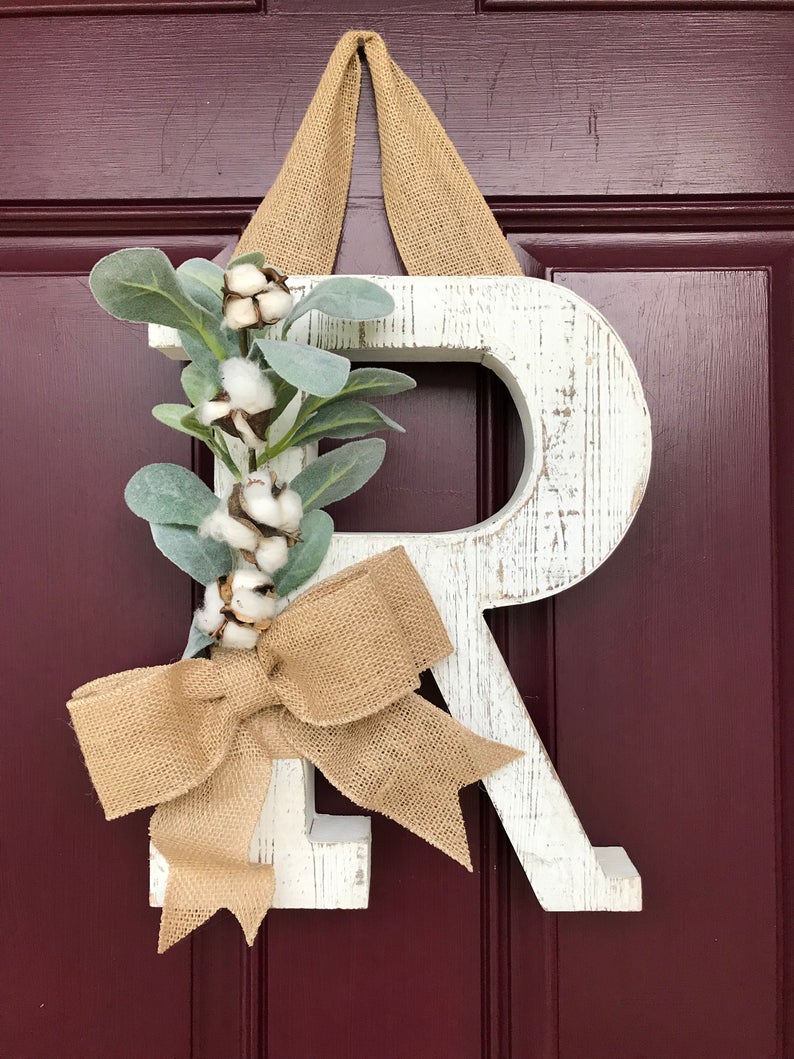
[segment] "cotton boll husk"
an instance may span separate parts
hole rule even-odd
[[[225,627],[221,639],[221,643],[224,648],[243,649],[250,649],[256,647],[259,635],[257,631],[251,628],[239,625],[230,621]]]
[[[255,531],[243,525],[229,515],[224,503],[202,521],[198,528],[199,535],[225,542],[238,550],[246,549],[252,552],[256,549],[259,537]]]
[[[301,498],[298,493],[286,487],[280,494],[278,498],[280,517],[278,528],[288,533],[294,533],[298,531],[303,514]]]
[[[272,573],[286,565],[288,558],[288,547],[285,538],[280,536],[275,536],[262,540],[255,553],[258,567],[262,570]]]
[[[278,287],[256,296],[263,319],[266,323],[274,323],[284,318],[290,311],[293,305],[293,294]]]
[[[225,273],[225,283],[227,290],[245,297],[250,297],[263,291],[268,286],[268,280],[253,263],[245,263],[234,266]]]
[[[221,608],[223,604],[217,584],[214,582],[206,587],[202,606],[196,610],[194,617],[197,627],[207,635],[212,635],[223,622],[224,617],[221,613]]]
[[[257,621],[264,619],[274,619],[277,608],[276,600],[271,596],[263,595],[246,587],[238,587],[236,577],[233,582],[231,606],[236,614]]]
[[[255,363],[242,357],[233,357],[222,362],[220,370],[224,388],[228,395],[232,407],[253,414],[272,408],[275,404],[275,394],[272,384]]]
[[[242,499],[243,505],[254,521],[277,529],[281,513],[278,501],[272,494],[272,486],[269,472],[264,468],[262,471],[252,473],[244,483],[242,490]]]
[[[217,420],[223,418],[228,415],[232,407],[229,401],[214,401],[203,401],[196,409],[197,417],[202,424],[208,426]]]
[[[241,412],[235,412],[232,418],[233,422],[242,441],[250,448],[257,450],[263,450],[266,446],[266,442],[258,437],[251,428],[244,416]]]
[[[229,328],[236,330],[256,326],[259,322],[259,315],[255,304],[252,298],[232,298],[227,301],[224,311],[224,321]]]

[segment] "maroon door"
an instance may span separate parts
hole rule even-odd
[[[0,25],[0,298],[3,376],[4,594],[0,1058],[5,1059],[777,1059],[794,1054],[791,995],[794,660],[794,357],[794,3],[731,4],[538,0],[332,0],[144,0],[6,0]],[[274,911],[252,952],[225,912],[165,956],[155,956],[158,913],[147,907],[147,814],[105,824],[66,718],[70,689],[105,672],[170,660],[180,653],[192,602],[189,583],[155,553],[145,525],[124,510],[122,486],[143,462],[194,460],[190,443],[150,418],[154,403],[179,399],[178,367],[147,348],[144,328],[112,322],[91,301],[85,276],[99,256],[122,245],[160,245],[175,261],[229,247],[276,173],[336,38],[355,23],[379,30],[441,118],[531,272],[588,297],[621,332],[640,369],[653,419],[655,454],[649,493],[626,540],[599,572],[554,600],[494,615],[493,628],[593,843],[624,845],[642,873],[646,908],[641,914],[547,914],[541,911],[483,792],[470,788],[463,801],[477,868],[473,876],[388,821],[376,819],[369,911]],[[418,391],[397,400],[408,434],[391,443],[384,471],[359,497],[337,508],[341,528],[427,530],[470,525],[508,497],[522,456],[506,391],[475,366],[420,366]],[[399,271],[381,205],[371,102],[363,101],[353,194],[337,271]],[[344,800],[323,786],[320,809],[344,812]]]

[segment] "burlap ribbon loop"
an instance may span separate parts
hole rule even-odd
[[[269,261],[291,274],[327,274],[332,271],[340,238],[350,184],[361,76],[359,46],[363,46],[374,86],[381,151],[383,195],[389,222],[402,260],[411,275],[523,275],[520,265],[463,161],[417,87],[393,61],[381,36],[371,31],[349,31],[338,42],[276,180],[241,237],[236,253],[262,249]]]
[[[261,637],[256,651],[214,650],[212,660],[199,659],[108,676],[76,690],[68,707],[92,779],[108,819],[157,804],[151,827],[152,840],[169,862],[169,878],[161,923],[160,952],[225,906],[240,920],[250,944],[274,896],[273,868],[248,863],[248,847],[269,783],[273,758],[303,756],[321,768],[333,784],[360,806],[385,813],[470,868],[468,849],[458,798],[459,790],[519,756],[519,752],[479,737],[414,693],[422,670],[453,650],[435,606],[403,548],[397,548],[347,570],[313,588],[284,611]]]

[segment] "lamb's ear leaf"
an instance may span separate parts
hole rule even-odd
[[[284,596],[296,589],[311,577],[319,568],[327,552],[335,526],[330,515],[321,510],[313,510],[303,518],[300,528],[302,541],[290,549],[288,563],[272,575],[278,595]]]
[[[343,389],[333,400],[341,398],[358,398],[396,394],[416,387],[416,381],[406,374],[390,369],[378,367],[365,367],[352,370]]]
[[[301,426],[292,438],[292,445],[304,445],[322,438],[353,438],[388,429],[404,433],[404,428],[374,406],[365,401],[353,400],[345,400],[324,405]]]
[[[193,362],[186,365],[181,374],[181,382],[182,388],[192,405],[199,405],[204,401],[211,400],[218,391],[217,384],[202,371],[198,364]]]
[[[321,456],[307,466],[292,479],[290,486],[301,495],[304,513],[337,501],[358,490],[376,473],[383,461],[386,449],[386,442],[378,437],[349,443]]]
[[[219,502],[217,497],[194,473],[179,465],[168,463],[154,463],[141,468],[129,481],[125,490],[125,501],[134,513],[150,522],[176,524],[184,526],[198,526],[204,518],[217,508]]]
[[[275,387],[276,397],[276,402],[271,413],[271,422],[275,422],[282,414],[298,392],[297,387],[280,379]]]
[[[214,313],[220,313],[222,300],[222,289],[224,278],[224,272],[220,267],[212,262],[202,258],[190,258],[177,267],[176,272],[183,288],[193,300]]]
[[[359,277],[340,277],[325,279],[297,302],[284,320],[283,331],[284,336],[297,320],[311,310],[316,310],[336,318],[354,321],[364,321],[383,318],[391,314],[395,308],[392,296],[376,283]]]
[[[89,279],[89,285],[96,300],[105,310],[118,319],[158,324],[187,332],[203,342],[216,358],[223,359],[229,356],[229,338],[222,333],[220,314],[209,310],[190,296],[184,288],[176,271],[164,253],[157,248],[125,248],[104,257],[92,269]]]
[[[203,655],[206,648],[217,642],[197,627],[195,616],[191,624],[187,643],[181,659],[188,659]]]
[[[152,409],[153,417],[165,425],[206,442],[212,437],[211,430],[200,422],[196,416],[195,409],[188,405],[176,404],[159,404]]]
[[[223,270],[213,262],[200,258],[192,258],[182,263],[175,271],[183,288],[195,303],[203,308],[207,315],[207,327],[211,332],[215,341],[222,350],[225,358],[239,356],[239,342],[236,332],[222,326],[222,296],[221,289],[224,277]]]
[[[279,377],[297,388],[316,395],[327,397],[339,392],[346,383],[350,370],[350,363],[347,358],[311,345],[268,339],[258,339],[252,344],[260,364],[262,358]]]
[[[234,266],[246,263],[250,263],[255,265],[260,268],[264,267],[266,263],[264,254],[260,251],[249,251],[231,260],[226,267],[227,270]]]
[[[180,339],[183,348],[190,359],[215,387],[215,393],[221,388],[220,366],[217,358],[201,339],[186,331],[180,331]]]
[[[157,324],[177,328],[193,327],[202,316],[201,308],[189,298],[179,282],[176,272],[167,256],[157,248],[126,248],[105,256],[94,265],[89,278],[89,285],[96,300],[107,312],[119,319]]]
[[[151,530],[154,541],[161,552],[177,566],[202,585],[209,585],[219,577],[230,572],[233,567],[232,553],[226,544],[207,538],[201,537],[193,526],[151,523]]]

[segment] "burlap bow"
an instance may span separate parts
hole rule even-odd
[[[273,758],[306,757],[343,793],[361,807],[389,816],[471,869],[458,791],[520,756],[520,752],[476,735],[415,693],[421,671],[453,651],[438,612],[403,548],[396,548],[324,581],[286,608],[251,651],[216,649],[212,658],[134,670],[96,680],[76,690],[68,707],[90,774],[108,820],[156,804],[150,827],[152,841],[170,864],[160,929],[160,953],[226,906],[238,919],[250,945],[272,901],[275,883],[272,865],[248,863],[249,844],[268,789]]]

